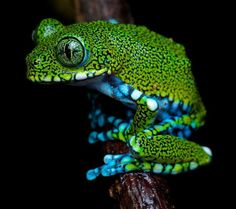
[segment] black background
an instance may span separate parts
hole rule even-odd
[[[8,202],[9,205],[16,204],[25,208],[46,207],[81,208],[112,208],[113,201],[107,197],[107,189],[114,178],[99,178],[95,181],[89,183],[85,178],[86,170],[102,163],[102,153],[101,144],[95,145],[88,145],[87,138],[89,127],[87,115],[89,105],[86,95],[87,89],[67,86],[48,86],[32,84],[25,79],[26,68],[25,61],[25,55],[32,50],[34,46],[31,40],[31,33],[42,18],[53,17],[61,20],[60,15],[55,13],[47,1],[18,1],[2,7],[8,11],[4,19],[4,29],[6,37],[2,41],[5,48],[3,54],[8,56],[2,60],[3,71],[7,74],[1,80],[7,82],[3,88],[3,94],[7,96],[4,100],[6,107],[3,111],[7,116],[3,123],[8,125],[6,141],[8,142],[7,152],[4,159],[7,164],[7,170],[8,177],[5,181],[8,185],[5,193],[11,197]],[[169,183],[171,190],[171,195],[178,208],[213,208],[218,207],[227,208],[230,203],[230,188],[234,180],[230,176],[234,165],[230,164],[233,154],[229,149],[234,140],[229,127],[232,110],[230,106],[232,95],[229,90],[231,85],[227,67],[226,67],[229,51],[222,49],[228,39],[226,25],[227,21],[223,13],[228,11],[221,4],[205,2],[189,3],[174,3],[170,1],[161,2],[146,0],[144,1],[130,1],[131,7],[136,24],[144,25],[185,45],[188,55],[192,61],[193,70],[199,89],[208,112],[207,123],[195,135],[200,144],[211,147],[214,155],[213,161],[210,165],[182,175],[165,177]],[[117,103],[113,103],[109,110],[115,111],[119,108]],[[70,22],[64,20],[64,24]],[[225,61],[224,54],[227,58]]]

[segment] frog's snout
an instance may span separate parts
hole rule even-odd
[[[26,63],[28,72],[31,68],[32,69],[40,63],[40,60],[38,59],[32,59],[31,53],[30,55],[29,53],[26,57]]]
[[[34,82],[59,82],[62,80],[58,75],[61,71],[61,66],[59,66],[54,58],[54,56],[53,51],[49,49],[45,46],[44,46],[34,50],[26,56],[27,74],[27,79]],[[66,78],[63,79],[66,80]]]

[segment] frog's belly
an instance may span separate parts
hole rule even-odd
[[[103,77],[103,78],[96,82],[90,84],[89,87],[93,88],[110,97],[121,102],[127,106],[133,109],[136,109],[136,101],[142,97],[146,95],[128,84],[125,84],[123,81],[116,77],[111,75],[109,76],[107,75]],[[185,106],[180,102],[174,102],[170,100],[166,97],[158,97],[154,95],[150,98],[154,100],[155,100],[158,105],[158,111],[156,119],[158,121],[162,121],[168,118],[177,116],[181,116],[185,114],[189,114],[191,107],[189,106]],[[146,96],[149,97],[151,96]]]
[[[87,86],[94,89],[95,89],[104,94],[112,98],[121,102],[127,106],[133,109],[136,109],[136,105],[135,100],[132,100],[132,98],[130,96],[134,88],[129,85],[124,83],[123,81],[119,79],[114,76],[105,76],[103,79],[98,82],[92,83],[89,85]]]

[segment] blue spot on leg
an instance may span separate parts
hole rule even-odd
[[[99,127],[103,127],[105,124],[105,116],[106,115],[102,114],[98,117],[98,123]]]
[[[109,140],[113,140],[112,131],[102,132],[98,132],[94,131],[90,133],[88,140],[90,144],[93,144],[100,141],[100,142],[104,142]]]
[[[185,138],[189,138],[191,134],[191,132],[190,128],[186,126],[184,130],[184,132]]]
[[[94,131],[92,132],[91,132],[88,138],[88,142],[91,144],[93,144],[97,142],[98,140],[97,141],[97,136],[98,132]]]
[[[108,21],[109,22],[113,24],[118,24],[119,22],[117,19],[110,17]]]

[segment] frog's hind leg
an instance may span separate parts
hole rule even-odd
[[[111,155],[106,155],[104,158],[105,165],[87,172],[87,178],[91,180],[100,175],[107,176],[111,176],[119,173],[123,173],[137,171],[170,174],[175,174],[194,169],[201,165],[208,164],[211,160],[211,151],[208,147],[203,147],[193,142],[187,140],[183,140],[181,137],[190,135],[188,128],[191,127],[192,122],[187,114],[186,116],[169,118],[157,125],[151,126],[150,128],[136,134],[128,139],[124,136],[130,125],[131,124],[114,117],[109,117],[108,122],[114,126],[115,128],[106,132],[96,133],[90,139],[91,144],[97,141],[115,140],[113,139],[121,140],[127,143],[130,148],[131,154]],[[174,129],[177,129],[176,136],[170,135]]]
[[[211,150],[207,147],[203,147],[191,141],[187,140],[182,140],[182,138],[170,135],[158,135],[152,136],[148,135],[148,132],[139,133],[135,136],[134,136],[129,140],[128,145],[133,156],[138,159],[143,159],[141,160],[145,161],[168,164],[191,163],[196,163],[196,165],[203,165],[208,164],[211,160],[212,155]]]
[[[95,178],[100,175],[105,176],[111,176],[117,174],[137,171],[146,172],[151,172],[159,174],[176,174],[184,172],[189,170],[193,170],[202,165],[208,164],[211,160],[212,155],[211,150],[207,147],[203,147],[193,142],[187,140],[183,140],[180,138],[175,136],[167,135],[147,136],[144,132],[130,138],[129,143],[131,153],[124,154],[110,155],[105,155],[104,160],[105,165],[95,169],[89,170],[87,173],[87,179],[90,180],[96,179]]]

